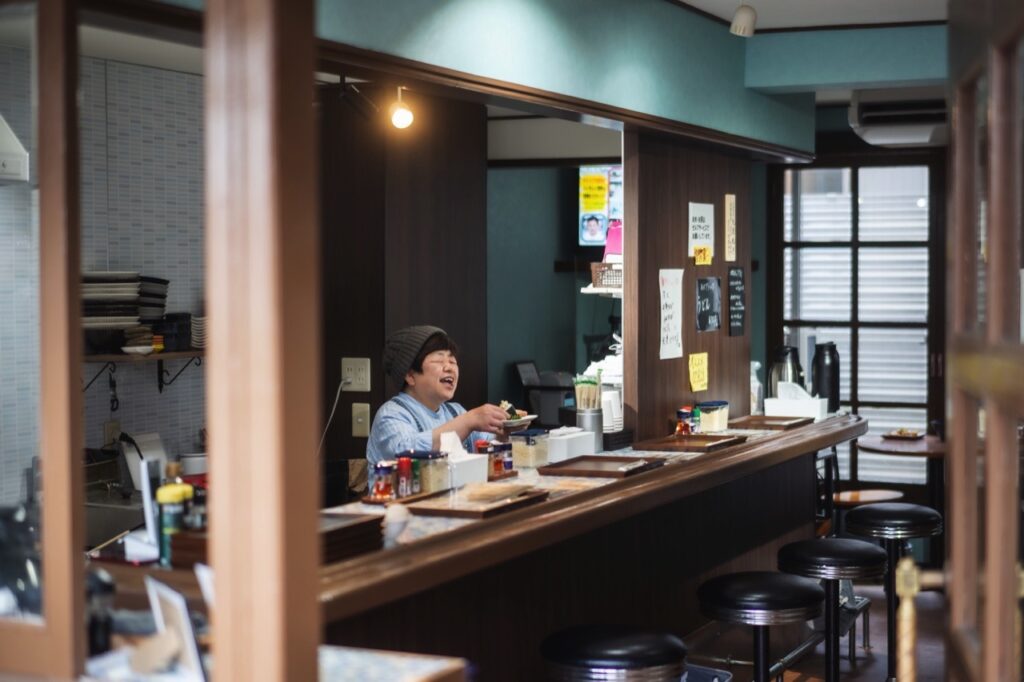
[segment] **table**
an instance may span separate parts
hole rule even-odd
[[[866,436],[857,440],[858,450],[887,455],[898,456],[923,457],[927,459],[926,477],[929,505],[945,516],[944,463],[946,444],[938,436],[926,435],[922,438],[913,440],[885,438],[878,436]],[[945,533],[948,532],[949,524],[944,524],[944,533],[931,539],[930,563],[934,566],[941,566],[944,558]]]

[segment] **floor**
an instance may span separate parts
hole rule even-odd
[[[861,621],[858,619],[856,661],[852,667],[846,656],[849,641],[844,637],[840,642],[840,649],[843,654],[840,665],[841,682],[880,682],[885,680],[887,668],[886,612],[884,592],[880,585],[857,586],[856,593],[871,599],[870,626],[871,651],[862,649]],[[924,592],[917,597],[916,604],[918,613],[917,682],[941,682],[944,678],[944,661],[943,624],[945,620],[945,596],[938,592]],[[730,671],[736,682],[751,680],[752,670],[749,666],[733,665],[724,662],[708,660],[707,656],[750,660],[751,656],[751,642],[748,629],[725,626],[718,630],[718,636],[708,636],[687,642],[690,646],[690,657],[695,663]],[[813,652],[804,657],[784,674],[784,682],[817,682],[824,679],[824,643]],[[803,631],[791,629],[786,632],[772,632],[772,656],[775,661],[790,646],[802,639]]]

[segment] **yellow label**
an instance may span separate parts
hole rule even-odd
[[[695,265],[712,265],[712,251],[711,247],[705,246],[698,246],[694,248]]]
[[[581,211],[588,213],[594,212],[605,213],[608,199],[608,180],[606,175],[594,173],[581,176],[579,186]]]
[[[689,359],[689,378],[692,392],[704,391],[708,389],[708,352],[690,354]]]

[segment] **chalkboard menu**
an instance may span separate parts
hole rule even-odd
[[[729,268],[728,273],[729,328],[729,336],[742,336],[745,331],[745,291],[744,268]]]
[[[697,285],[696,314],[698,332],[714,331],[720,329],[721,303],[720,278],[713,277],[711,278],[697,278]]]

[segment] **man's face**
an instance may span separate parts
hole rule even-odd
[[[456,357],[449,350],[440,350],[428,354],[423,361],[421,374],[414,371],[407,372],[406,383],[412,387],[422,396],[431,400],[445,402],[453,399],[457,387],[459,375],[459,369]]]
[[[594,236],[600,234],[600,226],[599,221],[593,218],[591,218],[586,221],[586,228],[588,235]]]

